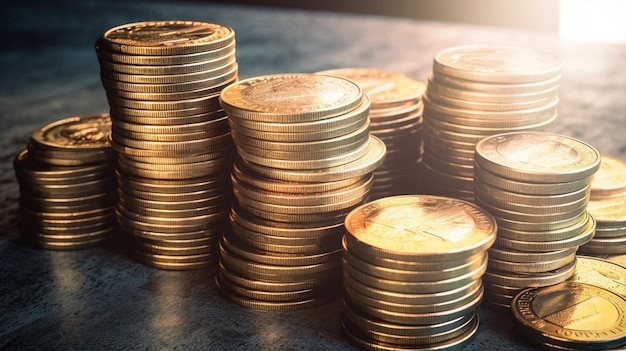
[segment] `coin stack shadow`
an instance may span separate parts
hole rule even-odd
[[[114,207],[116,199],[114,170],[116,153],[110,146],[108,138],[111,128],[109,114],[65,118],[49,124],[31,134],[28,148],[20,152],[14,159],[14,167],[20,190],[20,209],[22,216],[21,224],[24,240],[41,248],[64,250],[87,248],[99,245],[113,234],[116,225]]]
[[[494,216],[498,223],[498,237],[489,251],[489,265],[484,277],[485,283],[485,301],[490,305],[509,309],[513,297],[525,288],[546,286],[560,283],[571,277],[575,270],[577,249],[593,237],[595,229],[595,219],[586,211],[592,179],[600,164],[600,155],[592,146],[573,138],[546,132],[511,132],[486,138],[476,144],[475,165],[475,202]]]
[[[230,218],[232,231],[225,234],[220,244],[221,259],[216,281],[220,291],[225,298],[245,307],[278,311],[301,309],[327,302],[339,294],[341,271],[341,251],[340,240],[344,232],[343,219],[351,209],[367,201],[372,182],[372,173],[384,160],[385,147],[382,141],[368,134],[369,100],[356,84],[341,78],[311,74],[292,73],[255,77],[235,83],[221,92],[221,103],[227,112],[238,154],[232,173],[234,200]]]
[[[383,141],[387,149],[385,161],[381,166],[374,171],[374,181],[370,194],[370,200],[396,195],[420,193],[422,184],[418,178],[418,167],[422,160],[423,147],[422,134],[422,121],[423,103],[421,99],[426,84],[400,73],[372,68],[343,68],[317,72],[317,74],[331,75],[346,78],[358,84],[371,101],[369,116],[370,120],[370,133]]]
[[[345,219],[347,232],[343,239],[343,267],[344,303],[342,317],[342,327],[348,337],[362,349],[375,350],[410,349],[460,349],[470,342],[478,327],[478,315],[474,312],[483,300],[482,276],[487,268],[487,250],[495,240],[497,227],[495,219],[484,210],[473,204],[459,199],[426,195],[388,197],[373,201],[353,210]]]
[[[603,154],[600,167],[591,184],[591,191],[588,210],[596,221],[596,228],[594,237],[587,243],[579,248],[579,252],[595,256],[605,257],[617,254],[626,254],[626,162]]]
[[[451,196],[473,201],[473,157],[475,144],[484,137],[500,133],[518,131],[546,131],[557,120],[558,84],[560,79],[561,63],[559,59],[530,49],[504,46],[461,46],[442,50],[434,56],[433,71],[429,78],[424,98],[424,152],[423,165],[429,193]]]
[[[234,151],[226,115],[219,105],[219,91],[237,79],[238,69],[235,52],[235,34],[231,28],[214,23],[183,21],[155,21],[126,24],[106,31],[96,42],[96,50],[101,71],[101,80],[107,95],[112,123],[111,144],[119,152],[117,173],[119,199],[116,210],[117,219],[122,230],[128,233],[134,257],[145,264],[162,269],[179,270],[217,267],[218,243],[223,231],[228,229],[228,216],[232,195],[229,177]]]

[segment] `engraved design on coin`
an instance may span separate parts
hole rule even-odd
[[[497,151],[506,158],[512,161],[524,164],[539,166],[545,165],[558,166],[567,165],[576,161],[579,157],[578,153],[572,148],[564,144],[549,140],[544,141],[528,140],[526,142],[508,143],[504,143],[497,146]]]
[[[108,40],[119,44],[144,46],[149,45],[169,46],[186,45],[194,42],[209,41],[222,38],[231,34],[232,30],[227,27],[215,24],[199,22],[185,21],[155,21],[153,22],[146,22],[134,23],[114,28],[105,33],[104,37]]]

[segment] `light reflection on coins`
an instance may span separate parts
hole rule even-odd
[[[459,199],[424,195],[384,197],[365,204],[351,211],[345,221],[347,232],[343,238],[344,309],[342,317],[343,329],[351,340],[359,345],[367,345],[367,349],[388,349],[409,347],[419,349],[437,348],[455,344],[459,337],[470,338],[473,332],[459,325],[470,325],[460,321],[473,320],[474,312],[483,299],[484,292],[481,278],[487,267],[487,251],[494,241],[497,228],[495,219],[482,209],[471,203]],[[430,338],[419,337],[419,331],[432,326],[433,330]]]
[[[158,268],[175,270],[217,267],[218,243],[222,233],[228,229],[228,211],[231,199],[231,188],[229,178],[234,152],[227,118],[219,103],[219,93],[223,88],[237,80],[238,70],[235,53],[235,33],[231,28],[219,24],[189,21],[147,21],[118,26],[103,33],[95,45],[101,71],[101,79],[111,109],[112,123],[111,144],[119,154],[117,174],[119,199],[116,214],[121,228],[132,237],[132,253],[139,261]]]
[[[251,78],[232,85],[222,91],[220,101],[228,116],[237,153],[231,175],[234,198],[230,219],[232,231],[222,236],[220,244],[220,264],[216,284],[226,299],[250,308],[283,311],[311,307],[338,296],[341,276],[341,238],[345,230],[341,224],[350,210],[368,200],[373,181],[372,172],[384,161],[385,147],[381,140],[370,136],[369,99],[356,84],[342,78],[310,74],[278,74]]]
[[[543,132],[517,132],[497,134],[486,138],[476,143],[474,186],[476,203],[491,213],[498,223],[498,236],[492,248],[493,253],[485,276],[486,302],[496,306],[510,305],[515,292],[527,287],[538,287],[556,284],[568,279],[573,273],[576,262],[574,253],[583,245],[589,242],[595,234],[596,220],[587,210],[592,179],[599,166],[599,154],[594,148],[583,142],[569,137]],[[504,293],[503,288],[508,288],[512,291]],[[562,257],[559,252],[568,253]]]
[[[549,129],[558,117],[558,83],[562,66],[560,60],[556,57],[529,49],[509,46],[491,46],[469,45],[444,49],[436,54],[433,61],[433,68],[424,97],[424,171],[431,194],[452,195],[468,200],[473,200],[473,184],[466,178],[472,178],[473,146],[483,138],[502,133],[516,131],[541,131]]]
[[[108,114],[99,114],[65,118],[52,122],[33,132],[26,149],[15,156],[13,163],[20,190],[20,203],[22,238],[33,245],[48,249],[59,250],[69,250],[86,248],[100,245],[108,238],[112,237],[116,225],[114,215],[115,191],[114,159],[116,154],[107,140],[111,130],[111,121]]]

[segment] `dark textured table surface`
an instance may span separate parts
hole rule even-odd
[[[243,308],[228,302],[218,295],[209,271],[170,272],[147,267],[129,258],[124,248],[113,242],[102,247],[71,252],[49,251],[26,246],[19,241],[18,189],[11,162],[16,153],[24,148],[31,132],[52,121],[75,115],[100,113],[108,110],[93,44],[102,32],[114,26],[135,21],[166,19],[191,19],[225,24],[235,29],[240,78],[280,72],[308,72],[341,67],[374,67],[401,72],[425,81],[432,68],[432,56],[441,49],[462,44],[505,44],[530,47],[554,53],[564,60],[564,74],[560,89],[559,122],[554,131],[586,141],[603,153],[626,159],[626,47],[622,45],[588,44],[561,41],[558,37],[538,33],[382,17],[260,8],[200,3],[89,0],[80,2],[60,1],[19,1],[1,10],[0,82],[0,204],[4,209],[0,224],[0,349],[19,350],[175,350],[355,350],[341,332],[339,324],[340,302],[336,301],[313,309],[285,313],[265,312]],[[472,343],[465,350],[535,350],[515,332],[509,314],[480,307],[481,326]]]

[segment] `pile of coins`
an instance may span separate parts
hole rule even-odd
[[[323,71],[317,73],[346,78],[358,84],[371,101],[369,116],[370,120],[370,133],[383,141],[387,149],[385,161],[374,173],[374,183],[370,192],[370,200],[394,195],[413,194],[419,192],[418,166],[421,162],[423,150],[422,133],[422,122],[423,102],[420,100],[426,84],[400,73],[371,68],[346,68]]]
[[[349,338],[364,350],[418,349],[423,350],[460,349],[469,343],[480,324],[475,310],[483,300],[482,276],[487,268],[487,251],[496,238],[497,226],[494,218],[475,204],[458,199],[427,195],[406,195],[389,197],[373,201],[353,210],[345,219],[346,233],[343,240],[344,259],[343,264],[344,306],[342,316],[342,327]]]
[[[112,123],[108,114],[68,117],[51,123],[34,132],[30,137],[28,148],[20,152],[14,159],[14,167],[20,189],[20,209],[23,218],[21,222],[24,239],[32,244],[43,248],[65,250],[86,248],[96,246],[111,236],[116,226],[114,212],[115,198],[115,153],[108,141]]]
[[[492,305],[509,308],[511,300],[522,288],[548,286],[565,281],[574,273],[577,248],[592,239],[596,227],[594,218],[586,211],[592,179],[600,164],[600,155],[593,147],[581,141],[557,134],[542,132],[512,132],[485,138],[476,144],[475,163],[475,203],[485,209],[495,217],[498,223],[498,237],[489,252],[489,266],[485,276],[485,300]]]
[[[549,287],[525,289],[514,298],[511,306],[513,314],[522,332],[533,343],[541,347],[551,349],[600,350],[617,349],[626,345],[626,320],[623,316],[626,306],[626,267],[610,261],[594,257],[578,256],[574,275],[566,281]]]
[[[232,197],[229,177],[234,151],[226,115],[219,105],[219,91],[237,79],[238,68],[235,55],[235,34],[231,28],[219,24],[187,21],[152,21],[127,24],[107,30],[96,42],[96,49],[101,71],[101,80],[107,95],[112,123],[111,141],[113,148],[119,152],[118,165],[119,199],[116,212],[120,227],[131,236],[135,257],[146,264],[165,269],[187,269],[217,266],[218,242],[223,231],[228,228],[228,213]]]
[[[223,107],[227,112],[238,154],[231,174],[235,199],[230,216],[232,231],[224,235],[220,245],[221,259],[216,281],[221,293],[228,299],[243,306],[260,309],[285,311],[304,308],[326,302],[339,293],[341,270],[341,238],[344,234],[343,221],[348,212],[366,201],[372,184],[372,172],[384,161],[385,145],[378,139],[369,135],[369,99],[356,84],[342,78],[321,75],[292,73],[256,77],[234,83],[222,91],[220,98]]]
[[[597,256],[604,256],[614,254],[626,254],[626,162],[603,154],[599,170],[595,175],[591,185],[591,192],[588,210],[596,221],[596,229],[594,238],[580,248],[580,252]]]
[[[558,58],[529,49],[503,46],[461,46],[443,50],[435,55],[432,74],[429,78],[424,100],[424,155],[423,164],[431,193],[464,199],[469,201],[473,200],[473,182],[474,146],[482,138],[501,133],[517,131],[546,131],[557,119],[558,86],[562,64]]]

